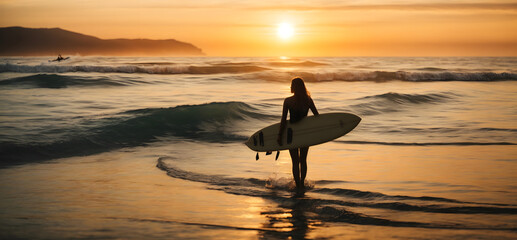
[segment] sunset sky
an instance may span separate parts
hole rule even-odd
[[[491,0],[447,1],[443,0],[387,1],[374,0],[356,1],[321,0],[295,1],[263,0],[259,1],[213,0],[197,1],[119,0],[0,0],[0,27],[17,26],[39,28],[50,28],[57,27],[105,39],[124,38],[175,39],[191,43],[201,48],[209,56],[517,56],[517,1]],[[280,25],[288,28],[290,35],[278,34]]]

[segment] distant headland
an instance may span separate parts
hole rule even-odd
[[[198,56],[205,55],[201,49],[189,43],[179,41],[172,39],[160,40],[138,39],[103,39],[57,28],[34,28],[12,27],[0,28],[0,56],[51,56],[59,54],[66,55],[80,55],[84,56],[91,55],[132,56]]]

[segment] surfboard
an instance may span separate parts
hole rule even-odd
[[[254,133],[245,143],[250,149],[259,152],[270,152],[316,145],[330,141],[340,137],[353,130],[360,122],[361,118],[353,114],[347,113],[327,113],[307,117],[295,123],[287,123],[283,134],[282,145],[277,142],[277,139],[280,127],[280,123],[273,124]]]

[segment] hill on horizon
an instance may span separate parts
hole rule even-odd
[[[205,55],[201,49],[189,43],[178,41],[174,39],[157,40],[143,39],[102,39],[95,37],[57,28],[35,28],[13,27],[0,28],[0,56],[51,56],[59,54],[66,55],[100,55],[123,56],[196,56]]]

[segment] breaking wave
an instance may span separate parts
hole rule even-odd
[[[0,64],[0,73],[7,72],[30,73],[56,73],[79,72],[110,73],[133,73],[156,74],[208,74],[231,73],[244,73],[268,70],[268,68],[258,66],[248,65],[239,66],[233,65],[207,66],[172,65],[167,66],[161,65],[151,65],[151,66],[139,64],[134,65],[112,66],[80,65],[50,65],[46,64],[36,65],[19,65],[6,63],[4,64]]]
[[[127,63],[123,65],[108,66],[98,65],[63,65],[51,64],[29,65],[16,64],[8,63],[0,64],[0,73],[8,72],[25,73],[66,73],[70,72],[119,73],[168,74],[225,74],[257,73],[251,78],[271,81],[283,81],[297,77],[302,77],[305,81],[312,82],[339,81],[374,81],[378,82],[389,81],[409,81],[414,82],[437,81],[500,81],[517,80],[517,74],[512,72],[461,72],[449,71],[438,68],[420,68],[413,71],[353,71],[341,69],[325,69],[328,64],[310,61],[292,62],[267,61],[265,62],[237,62],[209,63],[202,65],[180,64],[169,62],[153,62]],[[292,71],[286,71],[285,67],[289,68],[294,67],[300,70]],[[304,71],[303,67],[307,70],[311,69],[311,71]],[[322,67],[317,69],[312,67]]]
[[[401,71],[347,71],[333,70],[335,71],[321,72],[308,72],[304,71],[296,72],[277,72],[271,73],[269,72],[256,74],[258,78],[269,81],[282,81],[296,77],[300,77],[309,82],[346,81],[344,82],[363,81],[383,82],[390,81],[428,82],[433,81],[506,81],[517,80],[517,74],[505,72],[500,73],[492,72],[477,72],[471,73],[446,71],[444,72],[427,72],[419,71],[415,72]]]
[[[0,142],[0,154],[3,158],[3,162],[20,163],[28,160],[38,160],[81,155],[87,155],[124,147],[139,146],[155,141],[161,137],[178,138],[209,142],[230,142],[243,141],[247,138],[233,133],[231,127],[233,123],[247,119],[258,119],[270,117],[260,113],[253,107],[242,102],[215,102],[201,105],[188,105],[166,108],[153,108],[139,109],[120,113],[115,116],[92,120],[86,120],[74,128],[64,129],[56,129],[55,132],[64,133],[50,142],[22,142],[18,141]]]

